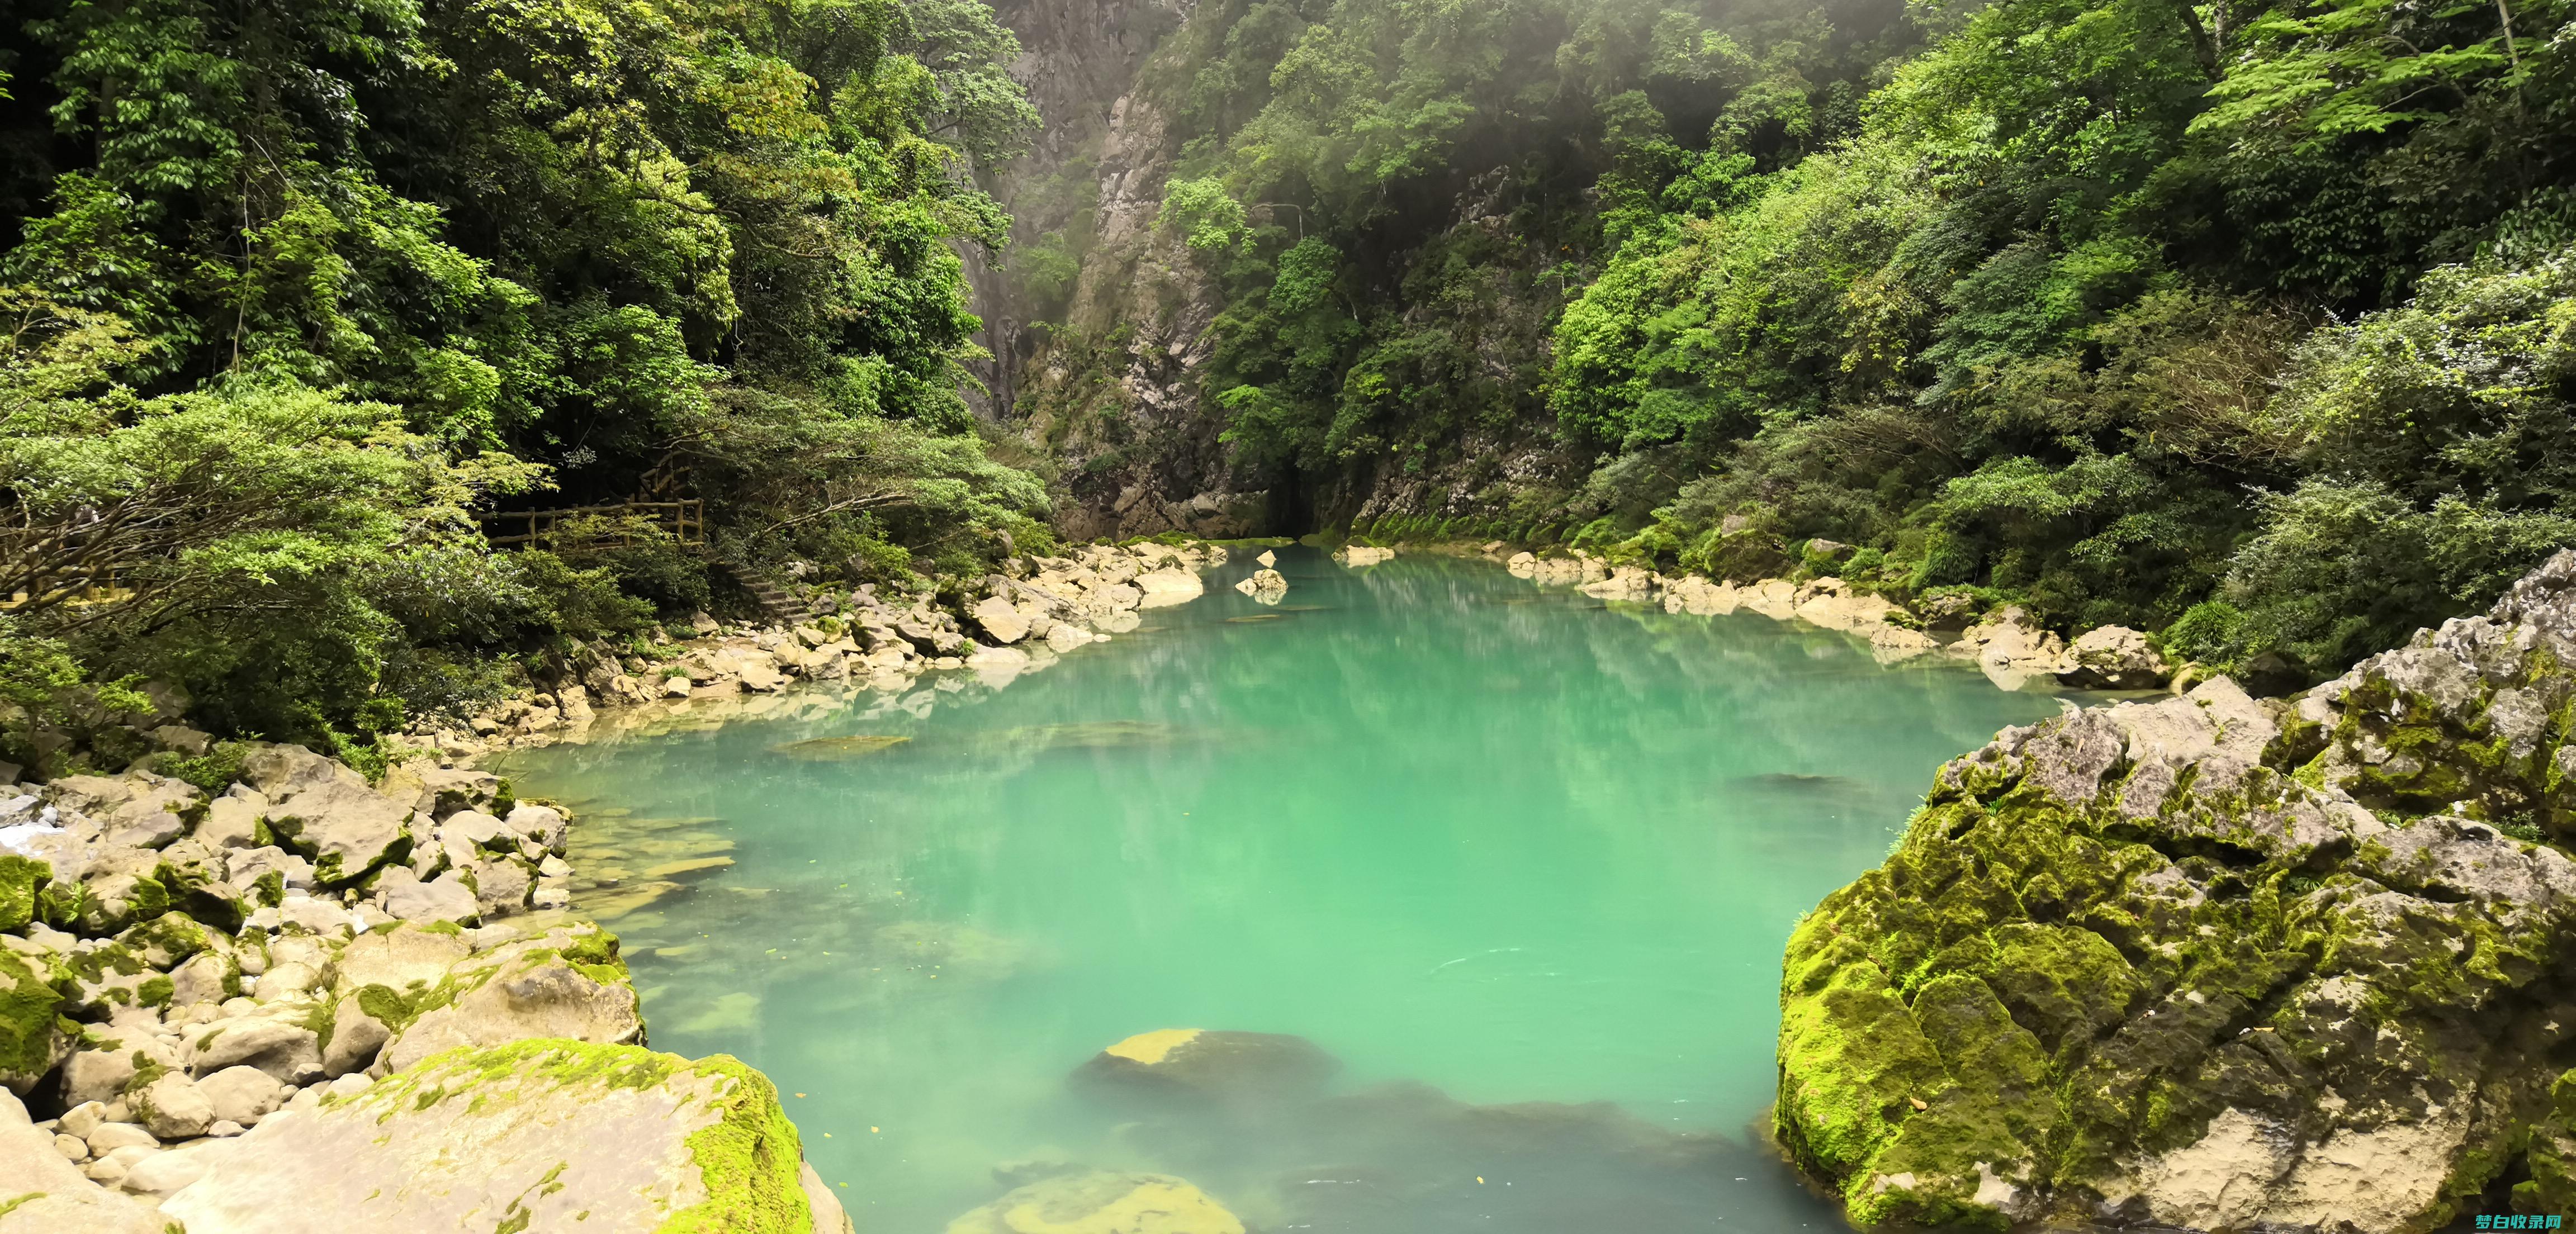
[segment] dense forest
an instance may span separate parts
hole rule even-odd
[[[1828,570],[1902,600],[1954,588],[2067,627],[2117,622],[2155,631],[2177,657],[2322,674],[2492,596],[2576,528],[2569,289],[2576,278],[2576,84],[2564,5],[2029,0],[1909,5],[1890,0],[1208,0],[1188,9],[1113,0],[809,0],[756,4],[0,0],[0,295],[11,329],[0,355],[9,611],[0,623],[11,759],[40,731],[90,725],[68,684],[171,682],[219,733],[292,737],[357,757],[414,717],[488,701],[568,640],[628,640],[734,595],[739,569],[947,591],[1061,535],[1146,531],[1105,511],[1205,493],[1240,532],[1498,537],[1737,578]],[[703,499],[708,544],[612,513],[497,550],[483,534],[493,512]]]
[[[2551,547],[2572,541],[2567,413],[2572,85],[2563,6],[2114,2],[1897,3],[1223,3],[1201,4],[1140,74],[1137,92],[1167,114],[1173,165],[1158,219],[1220,295],[1200,387],[1244,487],[1304,486],[1323,520],[1380,535],[1504,536],[1739,578],[1830,569],[1901,598],[1957,587],[2070,627],[2116,622],[2159,631],[2176,654],[2223,665],[2274,655],[2296,672],[2328,673],[2422,625],[2482,606]],[[1059,396],[1110,404],[1080,374],[1129,321],[1086,322],[1074,306]]]
[[[0,121],[0,295],[11,329],[0,357],[8,573],[0,593],[25,595],[0,627],[15,758],[32,732],[102,727],[99,706],[65,708],[63,687],[81,680],[179,685],[217,732],[292,737],[360,758],[411,716],[489,701],[565,640],[642,638],[656,620],[707,606],[728,579],[658,525],[605,514],[536,545],[493,551],[478,518],[497,508],[581,508],[661,495],[704,499],[713,562],[820,562],[860,578],[960,577],[1049,540],[1043,483],[987,457],[959,393],[975,319],[965,311],[960,249],[999,243],[1006,215],[973,184],[973,168],[1022,144],[1036,118],[1002,67],[1017,47],[976,0],[756,4],[530,3],[7,0]],[[130,598],[83,603],[101,585]]]

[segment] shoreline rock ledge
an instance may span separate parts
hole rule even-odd
[[[2560,552],[2483,616],[2455,619],[2291,702],[2257,702],[2222,677],[2169,701],[2085,710],[2000,734],[1990,746],[1947,764],[1889,861],[1828,897],[1795,931],[1785,954],[1775,1136],[1791,1160],[1837,1193],[1853,1221],[1993,1229],[2080,1226],[2329,1234],[2419,1234],[2475,1213],[2559,1213],[2576,1202],[2576,861],[2576,552]]]

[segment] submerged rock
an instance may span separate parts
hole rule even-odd
[[[2576,732],[2576,551],[2552,559],[2483,617],[2454,620],[2287,705],[2260,703],[2222,677],[2166,702],[2098,708],[2003,732],[1989,747],[1948,764],[1888,863],[1827,898],[1793,935],[1785,960],[1776,1137],[1797,1163],[1836,1189],[1855,1222],[2148,1224],[2195,1231],[2262,1229],[2377,1234],[2433,1230],[2469,1211],[2557,1212],[2576,1204],[2567,1153],[2576,1102],[2576,865],[2561,847],[2576,839]]]
[[[1244,1234],[1245,1226],[1237,1217],[1193,1185],[1167,1175],[1119,1173],[1100,1171],[1052,1177],[1024,1186],[951,1222],[946,1234]]]
[[[830,760],[863,756],[882,752],[910,741],[907,736],[866,735],[812,739],[780,744],[771,748],[774,752],[807,759]]]
[[[443,1054],[389,1080],[265,1119],[247,1134],[210,1151],[203,1174],[164,1201],[161,1211],[196,1234],[345,1234],[349,1231],[492,1229],[615,1231],[788,1229],[819,1216],[818,1230],[847,1228],[836,1199],[808,1183],[796,1134],[765,1077],[725,1055],[695,1062],[638,1048],[540,1040]]]
[[[1096,1092],[1232,1102],[1316,1096],[1339,1069],[1339,1062],[1304,1038],[1283,1034],[1172,1029],[1136,1034],[1107,1048],[1077,1071],[1077,1081]]]

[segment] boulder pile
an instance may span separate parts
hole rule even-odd
[[[967,669],[1004,678],[1050,657],[1136,629],[1140,611],[1186,602],[1205,593],[1199,571],[1226,563],[1226,550],[1219,545],[1143,543],[1131,546],[1083,545],[1062,556],[1015,558],[1012,574],[987,575],[961,621],[927,593],[901,598],[882,595],[874,584],[819,599],[811,619],[787,625],[730,627],[701,616],[696,639],[661,641],[645,652],[604,642],[581,647],[558,666],[550,686],[462,724],[425,724],[414,736],[449,760],[470,759],[499,748],[548,742],[592,724],[601,709],[776,694],[798,681],[830,681],[899,695],[936,670]]]
[[[1919,614],[1831,575],[1798,582],[1774,578],[1743,584],[1715,581],[1700,575],[1667,576],[1635,566],[1615,565],[1580,548],[1554,557],[1518,551],[1504,561],[1511,574],[1540,584],[1574,586],[1584,594],[1608,600],[1659,604],[1668,612],[1717,616],[1745,610],[1783,621],[1793,620],[1865,636],[1882,664],[1938,652],[1971,661],[2002,689],[2017,690],[2033,683],[2083,689],[2142,691],[2164,688],[2177,673],[2138,631],[2111,625],[2085,632],[2070,644],[2038,625],[2018,606],[2005,606],[1971,623],[1944,624],[1950,613],[1938,603]],[[1928,629],[1957,630],[1958,638],[1945,643]]]

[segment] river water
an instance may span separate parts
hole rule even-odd
[[[1885,854],[1939,762],[2058,709],[2052,698],[2004,693],[1952,663],[1879,667],[1858,638],[1746,615],[1695,618],[1536,588],[1486,563],[1415,556],[1353,572],[1304,548],[1280,550],[1288,598],[1271,608],[1229,590],[1250,557],[1209,573],[1210,595],[994,690],[965,672],[896,704],[876,693],[808,696],[767,715],[525,753],[505,768],[521,791],[578,805],[576,865],[614,883],[578,893],[624,939],[657,1049],[742,1056],[777,1080],[813,1163],[868,1233],[927,1234],[1026,1179],[1066,1165],[1172,1172],[1200,1186],[1258,1228],[1409,1234],[1842,1228],[1749,1134],[1773,1094],[1779,955],[1797,916]],[[1341,1062],[1331,1099],[1185,1121],[1097,1103],[1066,1076],[1111,1042],[1169,1027],[1301,1034]],[[841,736],[907,739],[795,747]]]

